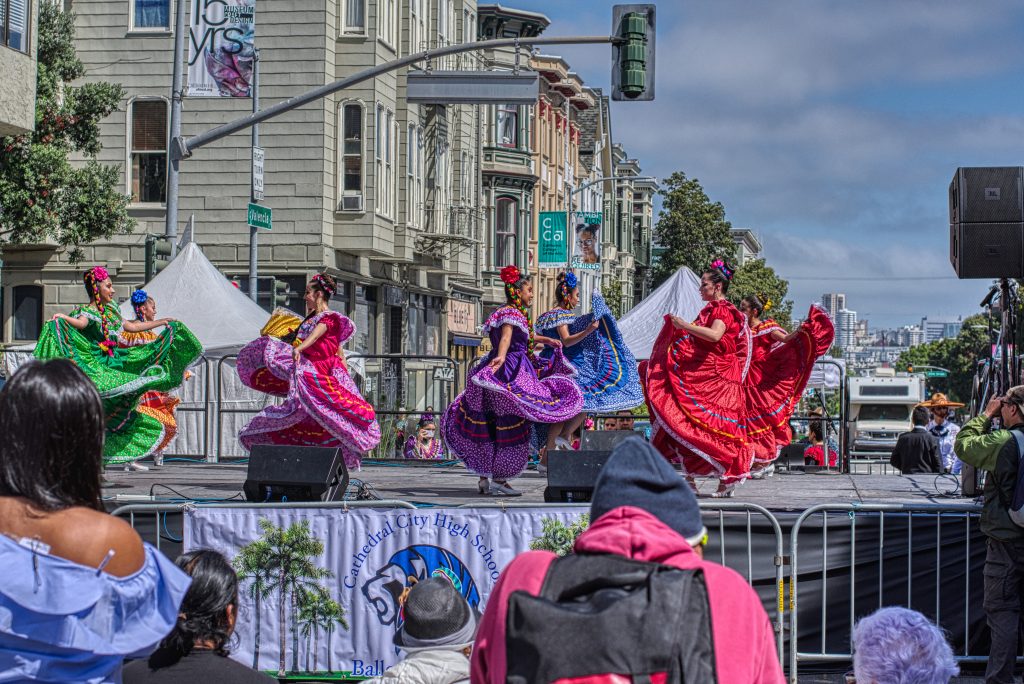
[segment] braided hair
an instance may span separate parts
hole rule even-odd
[[[146,291],[140,288],[134,291],[131,296],[131,303],[137,319],[142,322],[144,319],[143,307],[149,302],[154,301],[146,292]]]
[[[102,334],[104,341],[110,340],[109,328],[105,313],[105,308],[101,300],[99,289],[100,283],[109,278],[109,274],[106,268],[102,266],[96,266],[86,271],[83,275],[84,285],[91,304],[94,306],[99,314]]]
[[[531,276],[521,273],[515,265],[509,265],[501,270],[501,278],[503,282],[507,301],[512,307],[520,311],[526,319],[528,331],[528,338],[527,353],[532,358],[534,354],[533,350],[535,342],[533,325],[528,309],[523,302],[521,296],[521,290],[531,280]]]
[[[557,305],[566,306],[568,303],[568,298],[578,285],[578,279],[574,272],[569,271],[565,273],[560,273],[557,278],[558,282],[555,293]]]

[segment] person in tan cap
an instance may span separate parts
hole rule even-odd
[[[925,428],[939,441],[941,463],[944,471],[958,475],[961,471],[961,462],[954,452],[954,442],[960,427],[949,419],[951,409],[964,407],[963,403],[949,401],[946,394],[935,392],[927,402],[923,402],[919,406],[929,409],[931,420]]]

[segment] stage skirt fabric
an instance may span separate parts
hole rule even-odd
[[[674,327],[668,315],[652,350],[650,359],[641,364],[640,373],[652,422],[652,444],[669,459],[680,463],[686,475],[717,476],[728,482],[741,480],[748,476],[753,457],[744,424],[746,406],[744,383],[750,362],[750,333],[745,316],[725,299],[707,304],[693,323],[709,328],[716,319],[726,324],[726,332],[717,343],[707,342]]]
[[[71,312],[72,317],[86,316],[88,326],[81,332],[61,319],[45,323],[34,353],[40,359],[65,358],[72,360],[95,384],[102,400],[106,422],[104,463],[123,463],[146,457],[164,449],[177,430],[172,410],[177,400],[146,397],[150,391],[164,395],[182,385],[187,367],[200,358],[203,350],[199,342],[183,322],[172,322],[150,340],[140,344],[127,338],[117,306],[111,303],[99,310],[91,306],[81,307]],[[106,318],[107,338],[103,335],[101,317]]]
[[[765,321],[755,330],[752,360],[746,383],[746,428],[748,438],[753,448],[756,464],[764,464],[774,460],[783,446],[791,442],[790,418],[807,385],[815,360],[830,350],[834,340],[834,326],[827,313],[819,306],[811,305],[806,321],[802,322],[792,340],[773,342],[769,332],[774,327],[781,330],[774,321]]]
[[[615,319],[600,293],[594,291],[592,298],[592,313],[578,316],[569,310],[556,308],[540,316],[535,326],[539,334],[558,339],[558,327],[566,324],[571,335],[590,327],[595,320],[599,322],[599,327],[574,345],[564,348],[565,359],[576,369],[575,381],[582,391],[584,401],[583,410],[589,413],[607,413],[635,408],[644,402],[635,358],[624,342]],[[553,352],[546,349],[542,356],[550,358]]]
[[[263,336],[245,346],[238,355],[237,368],[241,382],[250,388],[284,398],[284,403],[266,407],[242,429],[239,435],[240,442],[247,451],[259,444],[341,448],[348,468],[359,467],[362,454],[375,448],[382,437],[373,408],[360,394],[339,353],[340,346],[355,332],[351,319],[329,310],[305,320],[298,330],[297,341],[305,340],[321,322],[327,330],[312,346],[302,352],[297,363],[293,359],[294,346],[273,337]]]
[[[565,359],[560,349],[555,350],[550,359],[534,358],[527,353],[529,330],[527,318],[515,308],[505,306],[494,312],[484,325],[493,349],[470,370],[466,388],[447,409],[442,418],[442,435],[450,451],[465,462],[467,468],[481,476],[502,480],[517,476],[524,469],[529,457],[531,428],[533,423],[558,423],[576,417],[583,408],[583,396],[574,379],[575,370]],[[496,354],[504,324],[512,326],[512,338],[504,363],[493,372],[488,366]]]

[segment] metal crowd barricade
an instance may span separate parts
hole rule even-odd
[[[852,661],[851,633],[857,619],[885,605],[901,605],[919,610],[952,634],[957,659],[962,662],[984,662],[987,656],[971,653],[972,633],[972,606],[980,610],[982,585],[977,556],[983,543],[975,522],[981,509],[978,504],[823,504],[805,510],[791,529],[789,671],[793,683],[801,663],[835,663]],[[808,551],[799,542],[820,517],[821,544]],[[943,608],[963,610],[963,634],[956,633],[962,626],[943,620]],[[801,639],[800,625],[814,616],[817,628]],[[820,557],[808,571],[807,556],[820,551]],[[838,582],[840,595],[830,594],[830,578],[834,587]],[[819,647],[801,649],[801,645],[814,643]],[[808,584],[821,583],[816,592]],[[801,610],[806,602],[810,609]],[[962,593],[958,581],[962,577]]]
[[[783,567],[785,559],[782,529],[776,517],[767,509],[757,504],[734,501],[699,501],[704,523],[709,531],[709,541],[704,551],[704,558],[729,567],[740,573],[761,597],[763,603],[772,607],[768,612],[775,632],[779,660],[784,663],[785,581]],[[589,504],[543,504],[501,501],[464,504],[457,507],[461,509],[487,508],[518,509],[572,508],[584,513],[589,510]],[[771,535],[771,553],[758,555],[755,551],[755,518],[763,518]],[[737,555],[732,545],[727,543],[729,529],[736,531],[737,527],[743,532],[744,540],[741,544],[742,551]]]
[[[257,503],[245,502],[222,502],[200,503],[193,502],[171,503],[148,503],[124,505],[113,510],[110,514],[126,519],[145,541],[149,541],[159,550],[168,543],[181,544],[184,532],[184,512],[191,508],[244,508],[267,509],[336,509],[345,510],[359,508],[402,508],[415,510],[416,506],[408,502],[397,500],[375,500],[370,501],[298,502]],[[173,515],[178,519],[175,530],[181,534],[176,538],[168,527],[167,517]],[[149,528],[151,518],[153,526],[152,532]]]

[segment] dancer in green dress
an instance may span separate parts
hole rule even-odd
[[[141,396],[150,391],[169,392],[182,384],[187,367],[200,357],[202,350],[200,343],[184,324],[168,318],[151,321],[124,321],[114,300],[115,291],[105,267],[97,266],[84,273],[84,283],[91,303],[73,310],[70,315],[57,314],[45,325],[35,349],[35,356],[42,359],[65,358],[72,360],[95,384],[102,400],[106,423],[104,458],[105,463],[130,463],[154,453],[164,440],[164,425],[157,419],[136,410]],[[123,332],[136,333],[162,327],[166,329],[153,341],[143,345],[125,346],[121,338]]]

